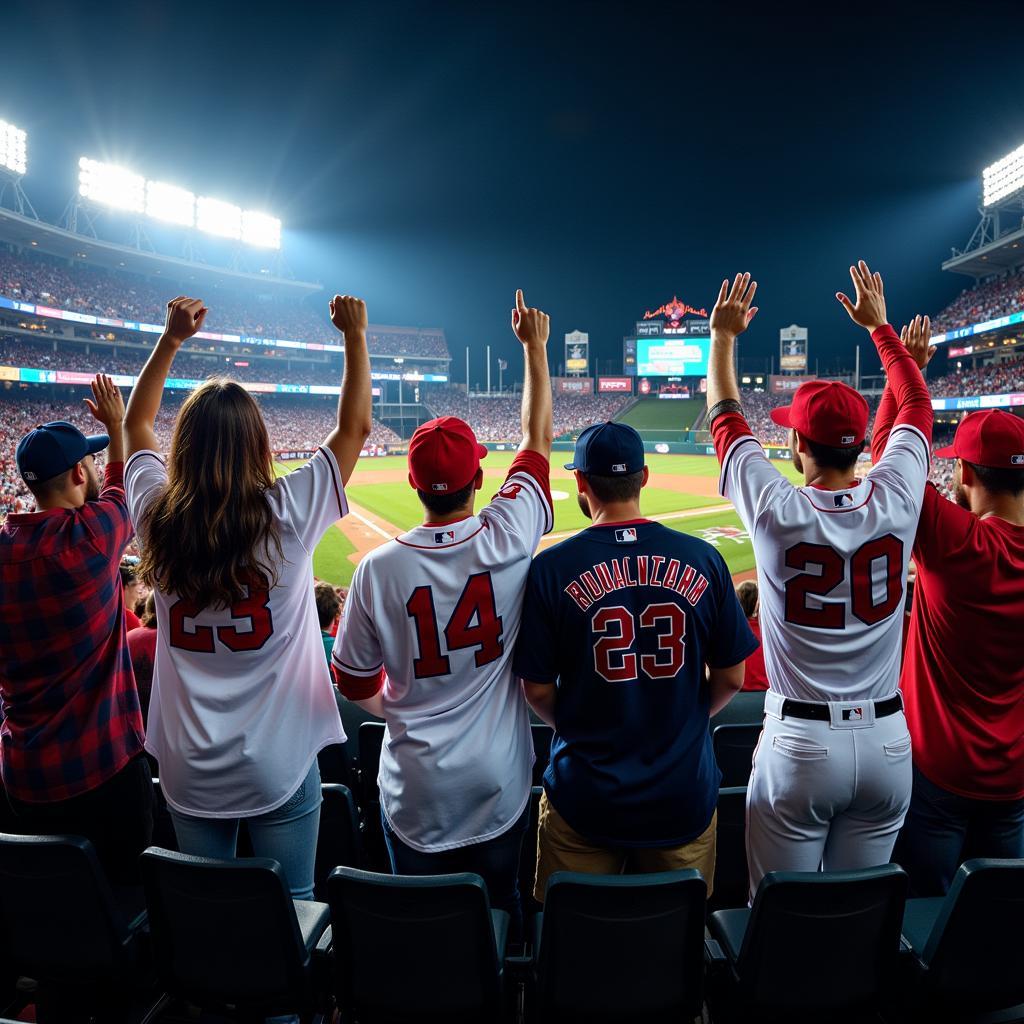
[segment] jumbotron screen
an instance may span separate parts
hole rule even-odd
[[[708,371],[710,337],[678,336],[662,336],[637,339],[637,376],[706,376]]]

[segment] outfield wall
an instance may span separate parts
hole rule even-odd
[[[715,447],[709,443],[677,442],[663,442],[649,441],[644,439],[644,451],[649,454],[665,454],[715,456]],[[770,459],[790,460],[791,454],[789,447],[764,446],[764,450]],[[512,442],[480,442],[490,451],[515,451],[519,445]],[[556,440],[552,445],[552,451],[573,451],[575,446],[572,442]]]

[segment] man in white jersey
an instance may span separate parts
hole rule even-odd
[[[743,416],[734,369],[734,343],[757,311],[750,306],[756,287],[749,274],[738,275],[731,288],[724,282],[711,319],[712,347],[708,383],[709,420],[722,469],[721,493],[732,501],[750,535],[757,561],[763,648],[769,685],[765,705],[765,720],[748,789],[747,845],[751,899],[764,873],[775,870],[847,870],[887,863],[909,803],[912,780],[909,733],[897,691],[906,576],[929,467],[932,414],[927,389],[915,362],[887,321],[882,280],[862,262],[851,270],[857,302],[836,294],[854,321],[871,332],[899,407],[888,448],[863,481],[854,478],[854,465],[864,446],[869,410],[863,397],[840,382],[812,381],[799,387],[791,406],[772,410],[772,420],[789,428],[794,465],[804,474],[805,486],[794,486],[769,461]]]
[[[548,472],[552,429],[552,403],[547,361],[548,315],[527,306],[518,290],[511,324],[525,351],[525,382],[522,405],[523,440],[501,490],[479,514],[473,514],[475,492],[484,484],[480,461],[486,454],[468,424],[452,416],[421,424],[409,445],[409,481],[425,507],[424,523],[367,555],[356,568],[333,653],[335,676],[341,692],[387,722],[379,775],[384,830],[394,872],[404,875],[474,870],[486,880],[493,905],[519,917],[518,860],[528,817],[533,751],[527,706],[511,666],[530,561],[541,537],[553,524]]]

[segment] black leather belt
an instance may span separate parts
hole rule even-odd
[[[781,711],[782,718],[790,717],[818,721],[831,721],[831,712],[827,703],[807,702],[791,699],[784,699]],[[892,715],[902,710],[902,700],[898,693],[891,698],[874,703],[874,718],[878,719]],[[844,709],[844,719],[848,719],[850,709]],[[855,702],[840,702],[849,703],[855,706]]]

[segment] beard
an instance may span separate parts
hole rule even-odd
[[[577,497],[578,505],[584,516],[588,519],[592,519],[593,517],[586,498],[584,494],[578,492]]]
[[[99,499],[100,491],[100,486],[98,477],[94,471],[88,474],[85,497],[85,502],[95,501]]]
[[[790,447],[792,464],[798,473],[803,473],[802,461],[797,448],[797,440],[796,433],[791,427],[790,434]]]
[[[971,507],[966,492],[958,480],[954,482],[954,498],[957,505],[966,510],[970,511]]]

